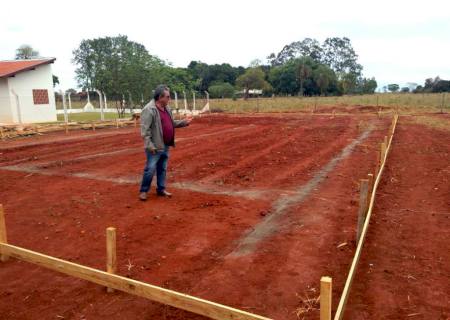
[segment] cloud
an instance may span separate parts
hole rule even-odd
[[[212,2],[203,0],[186,1],[172,0],[161,2],[145,2],[129,0],[125,3],[116,1],[105,3],[92,1],[62,2],[43,0],[37,2],[7,2],[1,6],[4,12],[0,26],[2,37],[0,44],[0,59],[13,59],[16,48],[25,43],[30,44],[43,55],[58,58],[52,69],[60,79],[63,88],[75,87],[75,67],[71,62],[73,50],[78,47],[81,40],[106,36],[127,35],[130,40],[144,44],[150,53],[172,62],[174,66],[185,67],[192,60],[200,60],[209,63],[225,63],[247,66],[250,61],[256,58],[263,60],[270,53],[280,51],[284,45],[309,37],[322,41],[329,37],[349,37],[364,67],[364,74],[376,78],[379,82],[411,81],[423,83],[426,77],[438,75],[450,79],[448,57],[450,53],[450,15],[445,1],[430,0],[425,3],[379,0],[370,7],[360,1],[334,1],[328,0],[315,3],[283,0],[250,2],[233,0]]]

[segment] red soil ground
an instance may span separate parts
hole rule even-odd
[[[296,312],[307,297],[316,298],[319,294],[319,277],[326,275],[333,277],[334,305],[342,290],[354,252],[359,180],[374,170],[376,156],[391,119],[368,114],[336,116],[286,114],[282,115],[237,117],[215,116],[196,119],[191,126],[177,131],[177,147],[171,150],[167,187],[174,193],[173,199],[161,199],[151,194],[149,201],[141,202],[137,199],[139,181],[144,163],[142,141],[136,128],[70,132],[67,136],[61,133],[2,142],[0,148],[0,201],[5,207],[9,243],[99,269],[105,269],[105,229],[110,226],[117,227],[118,274],[276,319],[298,319]],[[368,240],[348,306],[351,319],[383,319],[389,311],[389,319],[402,319],[405,315],[396,294],[385,290],[386,286],[410,294],[410,304],[423,308],[405,310],[409,314],[416,312],[448,315],[448,253],[449,179],[448,133],[411,125],[401,119],[399,133],[396,137],[374,214]],[[107,294],[102,287],[16,260],[0,263],[0,319],[203,319],[203,317],[120,292]],[[407,265],[412,269],[406,273],[421,281],[416,288],[414,280],[401,277]],[[440,286],[438,296],[447,293],[447,298],[436,299],[429,291]],[[319,313],[315,310],[298,318],[317,319]],[[411,251],[423,252],[414,259],[408,259]],[[386,255],[386,247],[395,249],[398,254]],[[397,235],[403,240],[402,246],[398,246]],[[367,274],[371,259],[376,261]],[[414,165],[407,161],[414,154]],[[425,184],[437,190],[421,188]],[[416,168],[422,168],[419,175],[414,173]],[[434,241],[425,236],[433,233]],[[416,139],[415,132],[420,132],[420,139]]]
[[[353,319],[450,319],[450,181],[450,132],[425,127],[410,123],[407,118],[401,118],[389,157],[383,179],[380,185],[371,224],[350,298],[346,318]],[[441,116],[447,119],[450,127],[450,117]]]

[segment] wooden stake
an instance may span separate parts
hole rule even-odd
[[[68,134],[68,132],[69,132],[67,123],[65,123],[65,133]]]
[[[92,130],[95,131],[95,123],[92,123]]]
[[[388,143],[388,137],[386,136],[384,136],[384,143],[387,147]]]
[[[0,204],[0,243],[7,243],[7,239],[6,226],[4,214],[3,206],[4,205]],[[0,254],[0,261],[3,262],[7,261],[9,257],[7,256],[9,255]]]
[[[374,173],[376,178],[378,175],[378,173],[380,169],[380,165],[381,161],[380,152],[376,152],[376,162],[375,169]]]
[[[373,189],[374,179],[374,175],[370,173],[369,173],[367,178],[368,180],[368,187],[369,185],[368,194],[368,201],[367,206],[369,206],[371,196]]]
[[[3,129],[4,128],[0,127],[0,138],[3,139],[4,137]]]
[[[321,279],[320,292],[320,320],[331,320],[332,300],[332,278],[330,277],[322,277]]]
[[[117,130],[119,127],[119,123],[117,118],[115,119],[116,125]]]
[[[369,180],[367,179],[361,179],[360,182],[360,193],[359,208],[358,213],[357,234],[356,239],[358,243],[359,241],[366,217],[368,205]]]
[[[384,162],[384,159],[386,151],[386,145],[383,141],[383,143],[381,143],[380,148],[380,168]]]
[[[112,227],[110,227],[106,229],[106,237],[107,259],[107,272],[113,274],[115,274],[117,270],[116,247],[116,229]],[[107,292],[114,292],[114,290],[115,289],[107,287]]]

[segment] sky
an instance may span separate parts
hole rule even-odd
[[[409,82],[424,84],[425,79],[438,76],[442,79],[450,80],[450,2],[435,0],[422,1],[378,0],[373,2],[365,1],[337,1],[327,0],[313,1],[293,0],[260,1],[212,0],[116,1],[54,1],[48,0],[26,1],[5,1],[0,8],[0,60],[14,60],[16,48],[28,43],[43,56],[57,58],[52,71],[60,80],[59,89],[77,88],[75,77],[76,66],[71,62],[73,56],[72,51],[77,48],[82,40],[108,36],[127,35],[129,40],[143,44],[149,52],[177,67],[186,67],[192,59],[210,64],[221,63],[247,67],[253,59],[259,59],[264,62],[270,53],[277,53],[286,45],[308,37],[316,39],[321,43],[328,37],[348,37],[362,64],[364,77],[375,77],[380,87],[394,82],[402,86]]]

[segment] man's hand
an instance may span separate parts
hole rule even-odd
[[[157,150],[155,149],[148,148],[148,151],[152,154],[156,154],[157,152]]]
[[[184,120],[189,124],[190,124],[193,118],[192,115],[187,115]]]

